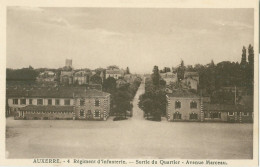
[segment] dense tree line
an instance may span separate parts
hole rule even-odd
[[[199,89],[204,90],[205,90],[206,93],[211,94],[216,90],[220,89],[222,87],[235,87],[233,86],[242,87],[246,87],[249,94],[253,94],[254,64],[254,52],[253,47],[249,44],[248,51],[248,60],[247,62],[246,55],[246,48],[244,47],[243,46],[242,53],[241,63],[236,62],[224,61],[219,63],[215,65],[213,61],[212,60],[210,64],[204,65],[197,64],[192,68],[191,66],[190,70],[197,71],[199,74],[200,79],[199,82]]]
[[[38,76],[39,72],[35,71],[30,65],[29,68],[16,69],[12,69],[8,68],[6,70],[6,80],[9,81],[35,81],[37,76]]]

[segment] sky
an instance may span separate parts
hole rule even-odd
[[[65,66],[65,58],[73,59],[73,68],[88,68],[93,69],[101,67],[105,68],[110,65],[117,65],[122,68],[129,67],[132,73],[143,73],[152,72],[153,66],[156,65],[161,69],[164,67],[175,67],[183,60],[185,65],[206,64],[212,60],[216,63],[223,61],[241,61],[242,47],[253,43],[254,39],[254,24],[253,9],[227,9],[163,8],[58,8],[20,7],[8,7],[7,14],[7,68],[19,68],[31,66],[35,68],[57,68]]]

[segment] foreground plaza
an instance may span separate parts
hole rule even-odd
[[[207,159],[253,159],[253,123],[229,123],[175,122],[169,123],[164,117],[161,122],[148,121],[143,119],[143,111],[139,109],[137,105],[139,95],[144,92],[144,84],[141,84],[137,92],[133,102],[133,116],[127,120],[123,121],[113,121],[113,117],[109,117],[107,121],[91,121],[69,120],[16,120],[12,117],[7,118],[6,127],[6,158],[83,158],[87,159],[108,158],[163,158],[168,159],[172,158]]]

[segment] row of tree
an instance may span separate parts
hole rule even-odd
[[[117,87],[116,81],[114,78],[110,77],[106,79],[105,78],[103,85],[103,90],[111,94],[111,112],[119,117],[123,115],[124,115],[126,119],[127,113],[127,111],[132,111],[132,101],[135,95],[137,90],[139,87],[141,82],[141,78],[137,77],[132,83],[126,83],[119,86],[121,87]]]
[[[153,72],[151,76],[151,78],[146,78],[145,83],[145,93],[139,96],[139,106],[144,112],[144,117],[146,117],[148,119],[159,121],[161,120],[161,116],[164,116],[166,113],[166,99],[165,88],[166,82],[160,77],[158,66],[154,66]]]

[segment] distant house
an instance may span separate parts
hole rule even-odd
[[[106,79],[110,77],[112,77],[116,79],[116,80],[120,78],[121,77],[123,77],[123,73],[124,74],[122,70],[118,69],[107,69],[106,72]]]
[[[166,85],[171,85],[169,84],[174,83],[178,81],[177,74],[178,73],[166,72],[164,73],[160,73],[160,75],[162,78],[163,79],[166,81]]]
[[[197,95],[188,91],[189,90],[173,90],[172,93],[170,93],[166,94],[167,102],[166,113],[167,111],[167,117],[168,121],[203,121],[203,114],[201,108],[201,98]]]
[[[62,87],[58,88],[41,88],[26,90],[12,89],[8,89],[7,92],[8,113],[13,113],[15,119],[72,119],[95,120],[105,120],[108,118],[110,110],[110,95],[111,94],[96,90],[89,90],[85,88],[81,87]]]
[[[36,80],[38,82],[55,82],[56,76],[56,74],[54,72],[50,71],[45,71],[41,73],[40,73]]]
[[[199,76],[198,72],[193,72],[185,71],[184,74],[184,79],[188,78],[192,78],[192,79],[197,81],[197,84],[199,84]]]
[[[80,85],[87,84],[89,83],[89,79],[91,75],[91,72],[87,72],[82,70],[81,71],[75,72],[73,76],[73,83],[76,83]]]
[[[183,83],[190,89],[196,90],[197,92],[198,86],[198,81],[189,76],[185,78],[182,80],[182,84]]]
[[[73,83],[73,77],[74,71],[61,71],[60,78],[60,83],[62,84],[69,85]]]

